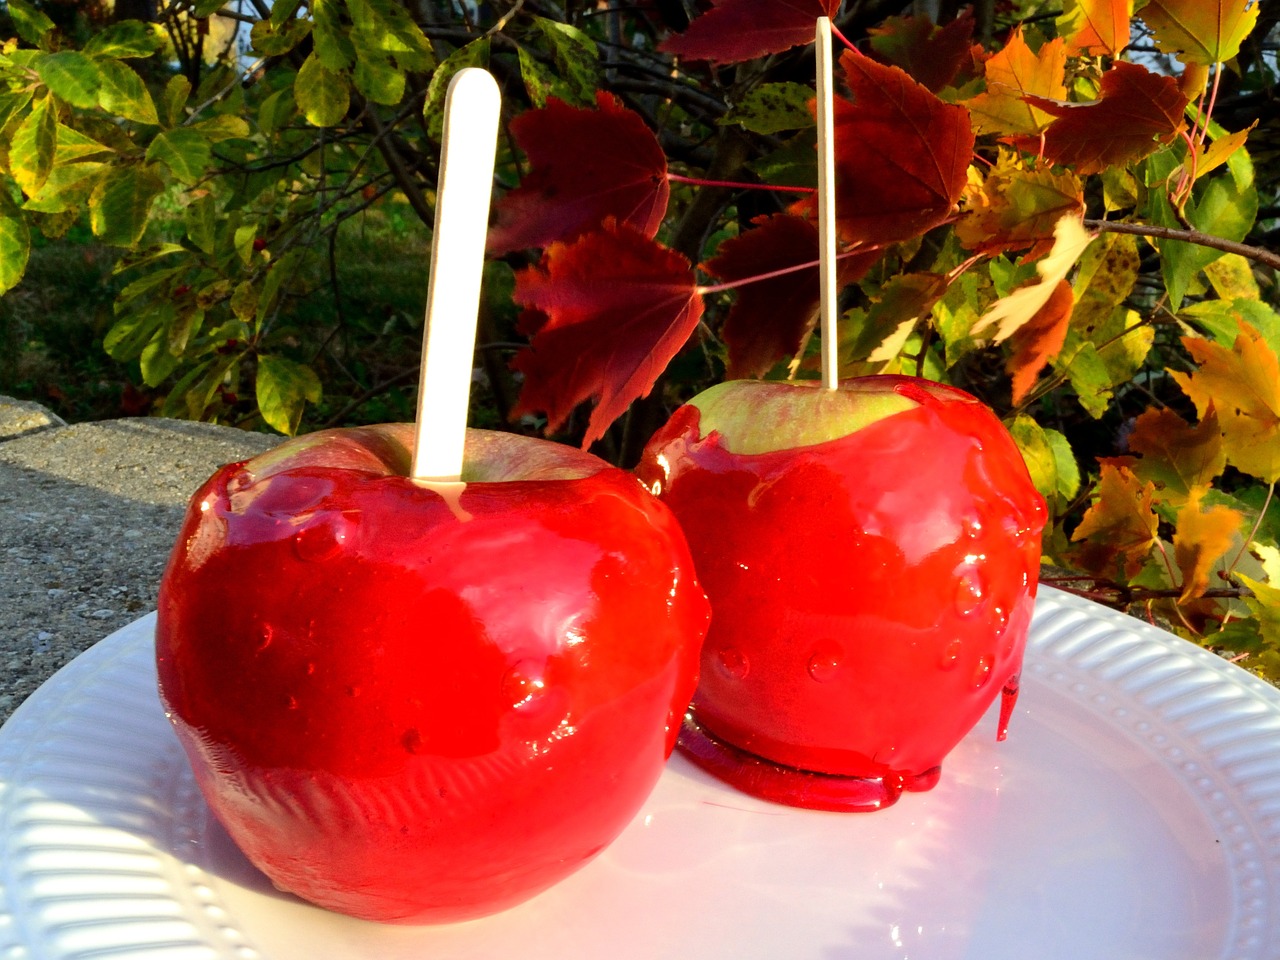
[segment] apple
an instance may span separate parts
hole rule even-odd
[[[156,640],[160,696],[213,812],[248,858],[280,888],[334,911],[383,922],[450,922],[492,913],[527,899],[591,860],[623,829],[658,780],[696,682],[699,649],[710,615],[682,534],[671,513],[630,474],[577,449],[530,438],[469,429],[461,485],[436,487],[409,478],[413,424],[396,424],[316,432],[217,472],[194,496],[160,586]]]
[[[812,382],[729,381],[710,388],[679,409],[646,446],[637,474],[680,519],[714,614],[702,653],[701,676],[679,744],[700,765],[750,793],[793,805],[832,810],[881,809],[906,791],[934,787],[944,758],[1004,690],[1001,740],[1012,710],[1036,588],[1046,508],[1009,433],[987,407],[960,390],[909,376],[874,376],[843,381],[832,391]]]

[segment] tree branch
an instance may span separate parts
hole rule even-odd
[[[1086,218],[1082,224],[1087,228],[1105,232],[1121,233],[1149,237],[1182,241],[1237,254],[1280,271],[1280,254],[1261,248],[1228,240],[1194,230],[1173,228],[1137,223],[1128,223]]]

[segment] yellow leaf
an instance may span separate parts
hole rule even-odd
[[[1255,120],[1246,129],[1218,137],[1207,146],[1197,142],[1193,143],[1192,155],[1183,165],[1187,175],[1198,180],[1227,162],[1229,158],[1245,144],[1251,131],[1257,126],[1259,121]]]
[[[1171,375],[1196,406],[1198,414],[1203,418],[1211,405],[1216,409],[1221,425],[1227,461],[1244,472],[1268,482],[1280,480],[1280,361],[1260,333],[1247,323],[1241,322],[1241,332],[1230,349],[1199,337],[1186,337],[1182,341],[1200,368],[1189,375],[1171,370]]]
[[[1140,479],[1154,481],[1157,489],[1156,501],[1182,506],[1202,495],[1225,467],[1226,460],[1218,418],[1211,404],[1200,423],[1193,427],[1169,408],[1148,410],[1138,417],[1129,439],[1129,450],[1142,456],[1132,464],[1133,471]]]
[[[1065,0],[1063,15],[1058,19],[1059,35],[1065,39],[1068,54],[1093,56],[1100,55],[1114,56],[1128,45],[1130,32],[1130,21],[1133,11],[1133,0]]]
[[[1054,229],[1054,244],[1049,254],[1038,262],[1036,267],[1040,280],[1019,288],[993,304],[974,326],[971,332],[977,334],[993,325],[997,325],[994,342],[1002,342],[1035,316],[1045,305],[1096,235],[1085,230],[1079,216],[1065,216],[1058,221]]]
[[[1238,533],[1243,523],[1243,517],[1239,512],[1221,505],[1202,510],[1198,495],[1186,503],[1177,514],[1177,527],[1173,539],[1176,562],[1182,575],[1182,591],[1178,602],[1183,603],[1203,595],[1209,584],[1209,575],[1215,563],[1225,555],[1232,545],[1234,534]]]
[[[1280,548],[1255,542],[1250,545],[1251,551],[1255,554],[1270,582],[1280,583]]]
[[[1240,298],[1256,300],[1261,300],[1260,289],[1250,262],[1241,255],[1228,253],[1215,260],[1204,268],[1204,272],[1208,278],[1219,298],[1225,301],[1233,301]]]
[[[1156,542],[1158,519],[1153,509],[1155,487],[1153,483],[1141,481],[1128,467],[1103,462],[1095,501],[1087,511],[1072,535],[1072,542],[1086,542],[1081,559],[1090,570],[1104,571],[1117,557],[1124,556],[1126,575],[1131,576],[1141,569],[1144,560]]]
[[[987,91],[965,102],[970,111],[975,134],[1038,135],[1054,120],[1054,116],[1020,99],[1028,94],[1056,100],[1066,99],[1065,73],[1066,53],[1061,38],[1044,44],[1038,52],[1033,52],[1023,39],[1021,27],[1017,27],[1005,47],[985,62]]]
[[[1037,256],[1052,244],[1054,226],[1064,215],[1084,216],[1083,185],[1071,171],[1057,172],[1047,168],[1027,170],[1012,151],[1002,151],[997,163],[975,189],[971,182],[966,194],[966,215],[956,225],[956,236],[967,249],[983,254],[1032,248],[1029,256]]]
[[[1141,16],[1152,30],[1157,47],[1163,53],[1175,53],[1182,62],[1206,65],[1227,62],[1238,54],[1242,40],[1252,31],[1258,19],[1261,3],[1248,0],[1152,0],[1141,12]]]

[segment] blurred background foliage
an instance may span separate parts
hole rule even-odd
[[[812,132],[804,129],[814,59],[807,45],[725,64],[662,53],[662,42],[687,30],[707,7],[678,0],[527,0],[459,5],[428,0],[12,0],[0,4],[0,301],[0,393],[43,401],[69,421],[160,414],[291,433],[329,426],[412,419],[444,90],[458,68],[486,65],[502,84],[507,129],[499,141],[498,196],[516,187],[528,170],[509,121],[554,99],[587,109],[607,90],[650,128],[673,170],[703,181],[812,182]],[[993,406],[1011,428],[1055,514],[1046,542],[1047,579],[1171,627],[1273,678],[1280,676],[1280,525],[1272,496],[1280,462],[1280,400],[1265,384],[1280,348],[1276,268],[1262,256],[1280,240],[1280,5],[1206,0],[1247,20],[1230,49],[1190,58],[1153,32],[1162,4],[1137,2],[1124,53],[1076,50],[1066,62],[1064,98],[1088,102],[1114,59],[1177,78],[1187,92],[1192,129],[1237,142],[1213,174],[1174,184],[1191,148],[1177,137],[1139,160],[1079,175],[1084,216],[1136,223],[1134,235],[1105,233],[1068,273],[1074,304],[1115,293],[1094,323],[1076,322],[1028,374],[1008,342],[975,335],[975,322],[993,303],[1034,278],[1038,250],[1000,250],[950,277],[943,296],[922,299],[896,339],[866,334],[904,275],[943,274],[962,262],[955,219],[893,249],[867,277],[843,290],[846,373],[917,372],[962,386]],[[936,32],[963,17],[974,45],[966,81],[936,90],[943,100],[969,102],[990,88],[982,66],[1018,39],[1034,51],[1079,32],[1093,0],[848,1],[835,18],[841,33],[857,46],[909,67]],[[536,409],[513,418],[523,382],[510,363],[530,342],[514,283],[542,257],[535,249],[490,260],[476,358],[472,424],[538,433],[548,422]],[[677,403],[726,375],[723,323],[736,294],[708,294],[695,335],[592,449],[625,466]],[[696,265],[794,196],[673,180],[660,240]],[[1036,169],[1033,149],[1014,158],[1008,143],[981,128],[967,213],[999,171]],[[1237,241],[1243,253],[1160,238],[1151,227]],[[556,437],[578,444],[588,430],[588,404],[559,422]],[[1210,410],[1203,401],[1228,382],[1258,391]],[[767,375],[805,370],[802,355]]]

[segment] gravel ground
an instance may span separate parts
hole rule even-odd
[[[0,397],[0,723],[52,673],[98,640],[154,609],[157,584],[189,496],[221,464],[245,459],[277,443],[280,438],[211,425],[160,419],[132,419],[68,425],[39,405]]]

